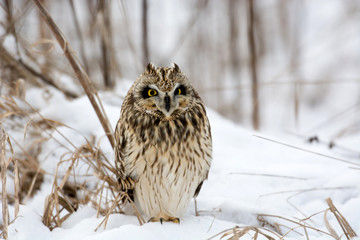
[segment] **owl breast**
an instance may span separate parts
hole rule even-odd
[[[134,192],[135,202],[145,215],[149,217],[159,216],[174,217],[182,217],[199,184],[205,180],[211,164],[211,150],[212,152],[210,127],[203,106],[199,105],[179,116],[171,120],[163,120],[155,119],[150,116],[145,116],[145,121],[141,125],[137,123],[136,113],[131,115],[126,122],[134,125],[126,135],[128,147],[123,152],[125,170],[136,182]]]

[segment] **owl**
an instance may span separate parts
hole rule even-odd
[[[212,159],[212,140],[210,126],[202,100],[187,78],[176,64],[172,67],[156,67],[149,62],[145,71],[133,84],[126,96],[121,109],[121,115],[116,127],[115,134],[116,143],[115,150],[115,163],[118,180],[122,190],[128,192],[143,215],[153,222],[169,221],[179,223],[187,209],[191,198],[196,197],[200,191],[203,181],[207,179]]]

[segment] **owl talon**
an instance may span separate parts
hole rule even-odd
[[[152,217],[148,220],[148,224],[150,222],[158,222],[158,219],[154,217]]]
[[[161,217],[160,218],[156,217],[152,217],[147,221],[150,222],[161,222],[159,223],[163,224],[163,222],[171,222],[180,224],[180,220],[179,218],[169,217],[165,218]]]

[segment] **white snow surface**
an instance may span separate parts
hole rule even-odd
[[[360,157],[340,155],[321,144],[310,144],[301,139],[288,134],[276,132],[254,132],[223,118],[211,109],[207,110],[212,129],[213,143],[213,160],[208,179],[204,184],[197,200],[200,216],[195,216],[194,203],[193,201],[180,224],[168,223],[147,223],[140,226],[135,215],[111,214],[105,230],[102,226],[98,231],[94,231],[104,217],[96,217],[97,211],[90,205],[82,206],[63,223],[62,227],[50,231],[41,221],[45,199],[51,192],[53,177],[50,173],[54,173],[58,161],[66,151],[53,141],[49,141],[39,157],[42,166],[48,173],[40,190],[26,204],[20,206],[19,216],[14,220],[13,207],[9,208],[12,222],[9,228],[9,240],[34,239],[41,240],[84,239],[207,239],[224,230],[238,226],[260,226],[256,214],[268,214],[282,216],[294,220],[303,219],[328,208],[325,199],[331,197],[335,205],[358,234],[360,233]],[[72,128],[64,127],[57,128],[78,147],[85,142],[85,138],[95,136],[102,150],[111,160],[113,152],[86,95],[75,100],[68,100],[55,90],[50,88],[46,94],[42,90],[32,89],[27,92],[27,99],[43,116],[63,123]],[[119,118],[122,99],[129,86],[129,82],[117,85],[117,91],[99,93],[113,128]],[[324,212],[311,217],[310,225],[325,231]],[[329,222],[340,236],[345,239],[343,232],[331,212],[326,212]],[[290,232],[285,239],[306,239],[303,228]],[[308,229],[309,239],[332,239],[331,237]],[[290,227],[296,226],[276,217],[266,217],[269,223],[280,223]],[[331,158],[263,139],[258,136],[274,140],[303,149],[333,157]],[[349,140],[347,146],[359,150],[359,138]],[[241,239],[252,239],[251,235],[247,234]],[[60,136],[55,137],[66,144],[65,140]],[[286,233],[289,229],[282,227],[282,233]],[[222,234],[213,238],[219,239]],[[259,235],[259,239],[267,239]]]

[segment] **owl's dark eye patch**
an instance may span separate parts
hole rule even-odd
[[[186,95],[186,89],[184,85],[180,85],[175,91],[174,94],[177,95]]]

